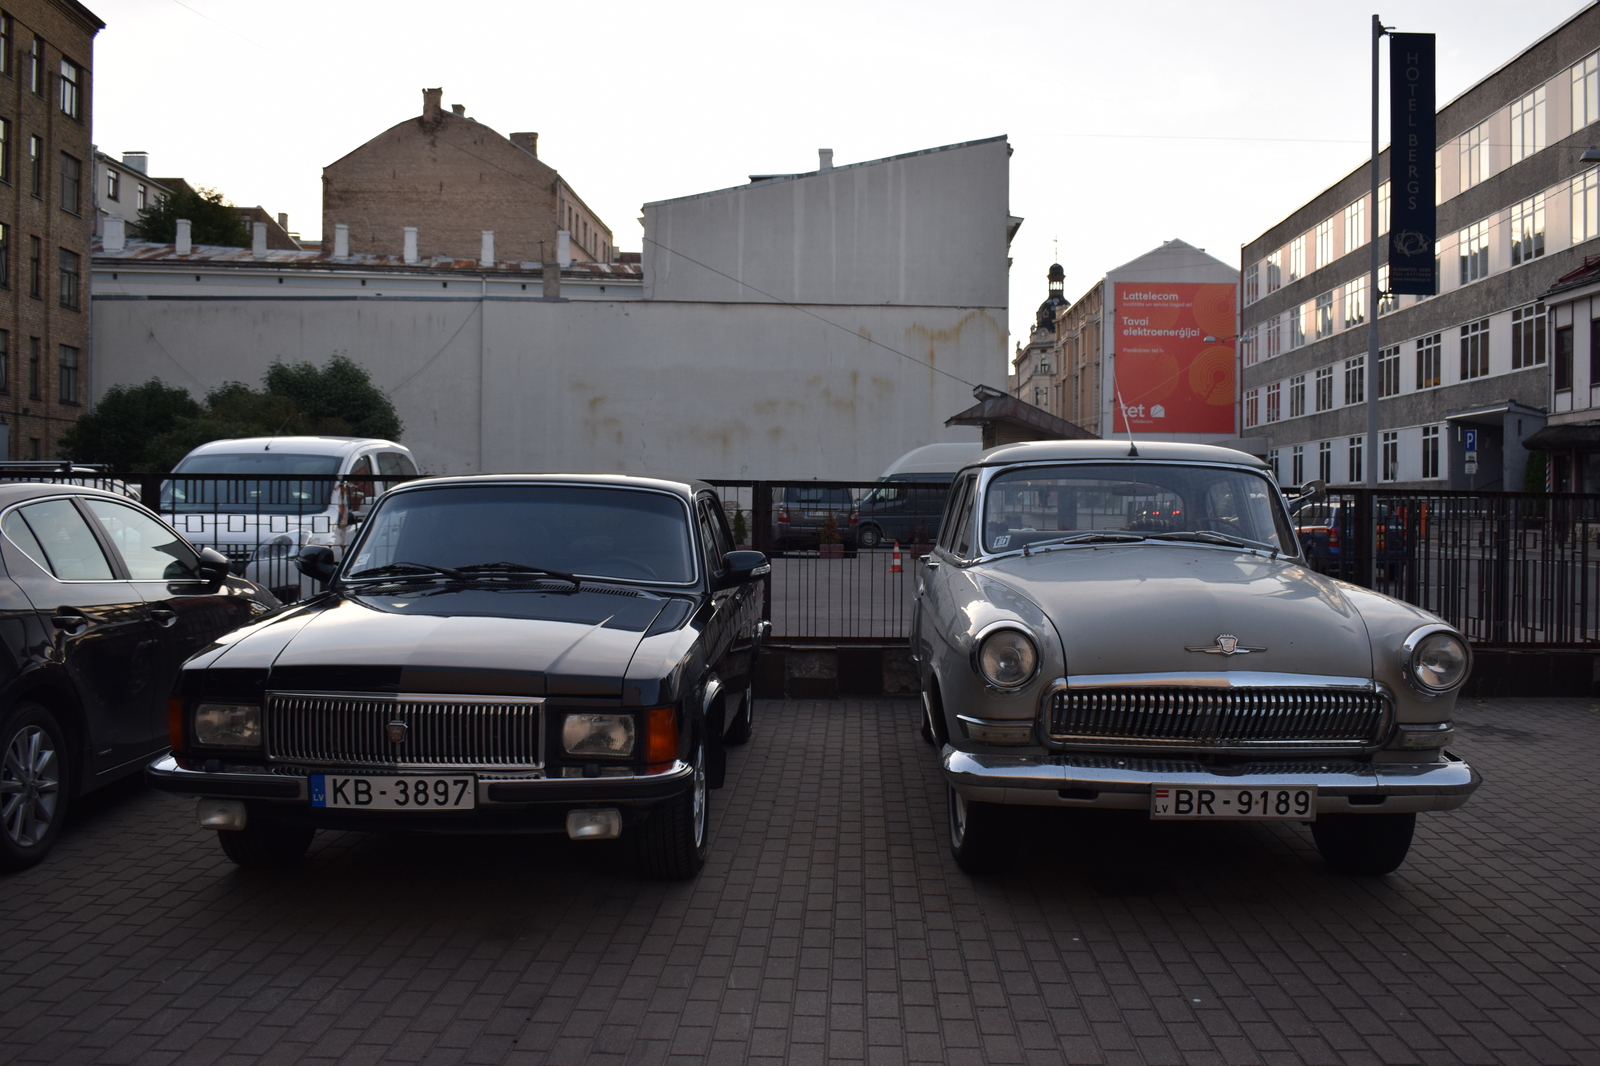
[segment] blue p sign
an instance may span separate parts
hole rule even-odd
[[[1469,453],[1475,453],[1477,449],[1477,431],[1474,429],[1465,429],[1463,434],[1464,446],[1465,451]]]

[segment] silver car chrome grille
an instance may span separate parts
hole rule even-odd
[[[1052,740],[1127,744],[1138,746],[1216,749],[1272,747],[1358,749],[1380,743],[1389,718],[1387,702],[1375,692],[1311,688],[1221,689],[1142,687],[1058,691],[1051,699],[1049,731]]]
[[[316,765],[434,768],[528,769],[542,766],[541,698],[363,694],[273,693],[268,697],[265,727],[269,759]],[[404,722],[404,737],[398,744],[389,739],[388,725]]]

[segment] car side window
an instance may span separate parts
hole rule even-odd
[[[63,580],[113,580],[114,576],[111,566],[89,526],[75,506],[67,499],[54,499],[20,507],[8,517],[8,523],[19,514],[43,555],[46,568],[57,578]]]
[[[161,523],[132,507],[101,499],[84,499],[85,503],[99,521],[123,560],[133,580],[181,580],[198,578],[199,558],[188,543]]]
[[[969,477],[967,490],[955,520],[954,538],[955,544],[954,553],[963,558],[971,558],[973,543],[973,512],[978,492],[976,486],[976,477]]]
[[[720,549],[714,523],[708,512],[706,501],[700,500],[696,508],[696,516],[703,547],[703,553],[708,574],[720,574],[724,569],[722,556],[724,552]]]
[[[0,526],[8,538],[42,569],[51,573],[51,565],[45,552],[23,518],[20,510],[14,510],[6,515]]]
[[[960,514],[975,478],[969,476],[953,486],[949,499],[949,505],[942,522],[939,544],[947,550],[954,550],[954,542],[957,520],[956,516]]]

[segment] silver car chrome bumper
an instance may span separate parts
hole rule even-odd
[[[1275,761],[1262,767],[1262,772],[1233,773],[1198,764],[1184,766],[1136,757],[1121,759],[1091,756],[1074,761],[1073,755],[1002,755],[969,753],[946,746],[943,750],[943,770],[947,782],[969,800],[1014,805],[1135,809],[1148,809],[1153,784],[1275,788],[1312,784],[1317,785],[1317,813],[1358,812],[1377,813],[1449,810],[1462,806],[1480,783],[1480,777],[1467,763],[1445,751],[1443,761],[1423,763],[1339,763],[1317,767],[1312,759],[1303,767]]]

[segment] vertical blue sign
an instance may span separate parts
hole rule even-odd
[[[1463,433],[1464,449],[1467,453],[1475,453],[1477,449],[1477,431],[1474,429],[1465,429]]]
[[[1436,142],[1435,91],[1435,34],[1398,33],[1390,35],[1391,89],[1390,128],[1390,182],[1389,291],[1399,294],[1432,295],[1437,293],[1435,246],[1437,235],[1434,161]]]

